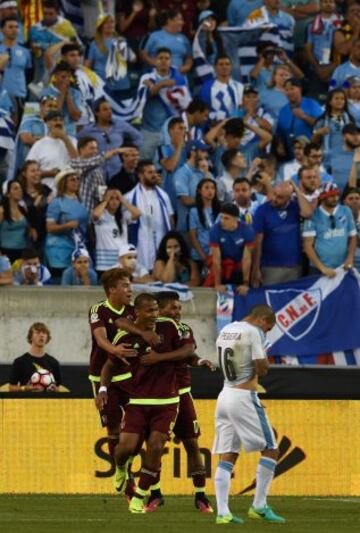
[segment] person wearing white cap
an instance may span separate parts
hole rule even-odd
[[[73,252],[71,257],[72,261],[72,266],[63,271],[61,281],[61,285],[82,285],[84,286],[97,285],[97,276],[95,271],[91,268],[90,261],[90,257],[88,252],[86,248],[79,247]]]
[[[122,268],[129,273],[132,282],[141,284],[142,283],[147,283],[153,281],[153,277],[149,273],[144,266],[139,263],[137,259],[138,256],[136,247],[131,244],[123,244],[119,246],[118,257],[118,262],[111,268]]]
[[[57,188],[57,195],[50,203],[47,209],[46,220],[47,234],[45,246],[45,253],[50,270],[54,278],[59,278],[63,270],[71,265],[71,256],[77,247],[77,243],[83,239],[87,232],[88,214],[86,209],[79,200],[78,196],[80,180],[76,171],[70,167],[66,167],[56,175],[54,181]]]

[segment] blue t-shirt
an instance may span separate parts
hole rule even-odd
[[[2,84],[2,88],[6,89],[10,96],[25,98],[27,93],[27,88],[25,72],[28,69],[32,66],[31,54],[29,50],[18,44],[16,44],[11,48],[7,48],[2,42],[0,45],[0,54],[6,54],[10,55],[10,60],[4,70]]]
[[[10,261],[7,256],[1,255],[0,256],[0,273],[4,273],[10,270],[11,270],[11,265]]]
[[[316,123],[314,127],[315,131],[324,127],[328,127],[331,132],[323,136],[324,165],[328,166],[331,158],[334,154],[342,151],[343,147],[343,137],[342,130],[345,125],[351,123],[350,117],[348,113],[344,112],[340,117],[335,117],[329,116],[321,117]]]
[[[166,121],[171,118],[178,115],[177,109],[173,108],[173,109],[166,105],[158,95],[154,97],[149,97],[146,102],[143,112],[142,123],[142,129],[153,132],[159,132],[163,126]],[[169,76],[161,77],[156,73],[155,76],[155,83],[171,79],[170,74]]]
[[[228,6],[227,11],[228,26],[239,26],[243,24],[246,20],[252,11],[258,8],[263,6],[263,0],[231,0]]]
[[[291,200],[286,208],[282,209],[277,209],[268,201],[258,207],[255,213],[253,221],[253,225],[255,232],[263,235],[261,262],[261,266],[266,267],[294,267],[300,265],[302,254],[300,228],[300,210],[297,201]]]
[[[184,34],[180,33],[173,34],[162,29],[151,33],[143,49],[153,58],[155,57],[158,49],[164,47],[169,49],[172,54],[172,65],[178,68],[184,65],[186,58],[192,55],[192,49],[189,40]]]
[[[360,77],[360,67],[357,67],[349,61],[347,61],[336,68],[332,75],[330,82],[330,89],[337,88],[342,88],[344,83],[348,78],[353,76]]]
[[[185,164],[186,160],[186,153],[185,149],[183,149],[179,159],[178,165],[176,167],[173,172],[169,172],[164,169],[162,170],[163,179],[161,187],[169,195],[174,211],[177,207],[177,197],[175,189],[174,178],[174,173],[181,167]],[[159,146],[156,151],[154,159],[155,166],[160,166],[161,160],[170,158],[175,152],[175,147],[171,144],[165,144]]]
[[[54,221],[59,224],[63,224],[75,220],[79,221],[78,228],[84,236],[86,235],[88,220],[88,213],[86,209],[78,199],[66,197],[57,197],[50,202],[47,209],[46,219]],[[46,238],[45,249],[45,253],[49,264],[51,268],[68,268],[71,264],[71,257],[72,253],[75,249],[75,242],[72,229],[67,231],[56,233],[48,233]]]
[[[64,116],[64,126],[67,134],[76,137],[76,123],[71,119],[66,100],[65,100],[61,111]],[[82,97],[80,91],[70,86],[70,94],[74,104],[76,108],[80,111],[82,103]],[[59,97],[59,91],[54,85],[49,85],[42,90],[40,98],[44,96],[52,96]]]
[[[311,139],[313,130],[313,126],[293,114],[293,107],[288,103],[281,109],[278,120],[277,129],[277,133],[282,139],[290,154],[293,154],[293,148],[292,141],[293,139],[301,136],[305,136]],[[316,100],[304,97],[303,96],[299,107],[304,113],[316,119],[322,115],[323,111],[321,106]]]
[[[268,68],[262,67],[258,75],[257,79],[251,79],[251,82],[254,87],[260,92],[261,91],[267,90],[272,77],[272,74],[275,67],[275,65],[271,65],[269,70]]]
[[[117,39],[111,38],[104,40],[104,44],[108,52],[104,54],[98,47],[95,41],[91,42],[88,53],[88,59],[92,61],[92,70],[95,71],[102,80],[106,81],[107,86],[113,90],[121,90],[130,88],[130,83],[128,75],[118,80],[113,80],[111,81],[106,79],[106,65],[109,53],[112,47],[112,43]],[[129,60],[128,48],[126,45],[125,52],[125,61]]]
[[[307,42],[312,46],[312,52],[319,64],[326,64],[330,63],[330,56],[332,45],[333,35],[336,29],[334,22],[332,19],[321,18],[321,20],[323,31],[314,33],[313,30],[313,21],[309,24],[307,32]]]
[[[221,226],[221,222],[217,222],[211,229],[209,238],[210,246],[219,247],[221,254],[221,259],[230,259],[237,263],[241,262],[243,255],[244,249],[246,245],[253,245],[255,240],[255,234],[253,229],[250,225],[241,223],[239,222],[238,227],[233,231],[226,231]]]
[[[177,201],[176,203],[177,221],[176,229],[181,232],[188,231],[189,227],[189,207],[185,206],[181,201],[181,197],[185,196],[189,196],[195,199],[197,185],[204,177],[202,172],[186,163],[175,172],[173,178]]]
[[[61,285],[72,285],[78,286],[83,285],[83,281],[77,275],[73,267],[71,266],[63,271],[61,281]],[[97,275],[95,271],[93,269],[89,268],[88,274],[90,279],[90,285],[97,285]]]
[[[196,230],[196,235],[199,242],[205,254],[208,256],[210,255],[209,238],[210,240],[210,230],[215,222],[215,218],[211,208],[204,208],[203,210],[204,212],[205,226],[201,223],[199,216],[198,211],[196,207],[191,207],[189,215],[189,230]],[[197,251],[193,248],[191,251],[191,257],[197,261],[201,259]]]
[[[273,116],[277,120],[279,116],[281,109],[288,103],[288,99],[285,93],[284,93],[274,88],[272,89],[261,90],[259,96],[261,106]]]
[[[346,151],[344,149],[330,154],[330,172],[333,177],[333,180],[342,192],[345,188],[348,182],[351,170],[353,159],[353,151]],[[360,173],[358,169],[358,178],[360,178]]]
[[[332,268],[336,268],[342,265],[347,257],[348,249],[348,241],[349,237],[358,235],[351,210],[346,206],[338,205],[333,212],[332,215],[320,206],[315,211],[310,219],[305,221],[303,231],[303,237],[314,237],[314,249],[321,262],[326,266]]]

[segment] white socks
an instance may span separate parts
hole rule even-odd
[[[233,463],[225,461],[219,461],[215,474],[215,478],[214,478],[216,494],[217,510],[217,514],[223,516],[228,515],[230,512],[228,505],[229,493],[230,491],[231,477],[233,469]]]
[[[256,510],[262,508],[266,506],[266,500],[270,485],[273,478],[277,462],[269,457],[261,457],[257,468],[256,477],[256,490],[253,502],[253,506]]]

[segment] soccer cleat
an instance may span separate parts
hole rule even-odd
[[[164,505],[164,498],[160,491],[157,490],[153,492],[155,493],[151,493],[148,500],[145,508],[147,513],[148,512],[153,512],[159,507]]]
[[[125,465],[121,467],[120,467],[116,465],[115,474],[113,480],[114,487],[117,492],[121,494],[125,493],[126,484],[128,479],[127,466]]]
[[[146,513],[146,510],[144,505],[144,501],[140,498],[139,498],[135,496],[131,499],[129,506],[129,510],[131,513],[138,514],[142,514]]]
[[[240,518],[236,516],[231,513],[227,514],[229,515],[218,515],[216,518],[216,524],[219,525],[224,525],[228,524],[239,525],[244,523],[244,521]]]
[[[275,523],[285,523],[285,519],[282,517],[278,515],[276,515],[270,507],[266,505],[265,507],[258,509],[253,508],[255,507],[250,507],[248,513],[248,517],[252,519],[258,520],[262,520]]]
[[[212,513],[214,512],[209,500],[204,493],[200,495],[196,495],[195,498],[195,506],[200,512],[205,513]]]

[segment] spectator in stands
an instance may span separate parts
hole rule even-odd
[[[284,145],[289,158],[293,156],[293,147],[291,142],[292,138],[301,136],[303,135],[311,139],[314,125],[316,121],[322,114],[322,109],[319,103],[315,100],[307,98],[302,96],[302,85],[300,81],[295,78],[290,78],[285,83],[285,88],[289,102],[281,110],[279,115],[276,133]]]
[[[191,1],[175,0],[156,0],[156,4],[157,4],[160,11],[160,17],[162,11],[168,9],[172,10],[177,11],[182,15],[184,21],[183,30],[184,33],[189,36],[191,35],[192,25],[194,17],[195,9],[195,2]]]
[[[127,64],[132,63],[136,61],[136,55],[129,46],[125,38],[118,36],[115,30],[115,19],[109,14],[105,14],[98,19],[96,24],[95,39],[90,44],[85,65],[95,71],[106,84],[106,90],[116,101],[129,96],[130,82],[127,70]]]
[[[0,24],[4,38],[0,44],[0,54],[8,54],[8,62],[3,72],[2,87],[7,90],[8,94],[16,99],[18,107],[18,111],[22,110],[23,101],[27,94],[26,71],[31,68],[32,64],[30,51],[18,43],[19,28],[19,24],[16,16],[10,16],[5,19],[2,19]]]
[[[21,154],[21,161],[17,161],[17,166],[21,167],[31,147],[39,140],[45,136],[47,132],[47,128],[45,120],[45,116],[49,113],[53,111],[57,112],[58,109],[57,104],[57,97],[50,95],[44,95],[40,101],[40,106],[39,115],[23,116],[19,129],[19,137],[23,147]]]
[[[300,278],[302,271],[301,266],[302,258],[300,224],[300,216],[304,218],[310,217],[313,212],[311,206],[299,188],[287,182],[276,185],[273,191],[272,198],[258,207],[255,214],[253,224],[256,234],[256,241],[253,276],[253,284],[256,288],[261,281],[264,285],[269,285],[291,281]],[[291,199],[294,191],[296,195],[296,200]]]
[[[27,341],[30,345],[29,351],[14,360],[11,369],[9,383],[10,381],[9,392],[38,392],[44,389],[33,385],[31,381],[31,376],[40,369],[45,369],[52,373],[56,385],[51,390],[58,391],[62,381],[59,362],[53,357],[45,352],[45,347],[51,340],[51,336],[49,328],[43,323],[39,322],[35,322],[30,326],[27,336]]]
[[[73,252],[71,258],[72,265],[62,272],[61,285],[67,285],[84,286],[97,285],[97,277],[96,273],[92,268],[90,262],[90,256],[86,248],[79,247]]]
[[[196,33],[196,37],[193,42],[193,56],[196,58],[200,51],[195,47],[199,45],[204,60],[210,65],[215,65],[216,59],[219,55],[224,55],[225,53],[224,47],[220,33],[217,30],[217,19],[213,11],[207,9],[199,13],[198,20],[198,29]]]
[[[304,195],[307,200],[311,203],[313,210],[317,207],[318,203],[318,199],[320,192],[320,188],[321,184],[318,172],[313,168],[303,166],[299,169],[298,173],[299,189]]]
[[[244,121],[240,118],[231,118],[220,122],[209,131],[205,138],[207,143],[211,145],[215,149],[213,157],[213,163],[216,175],[219,176],[223,170],[223,165],[221,159],[224,152],[228,149],[233,149],[240,150],[241,141],[244,135]]]
[[[227,14],[228,22],[229,26],[241,26],[246,20],[252,11],[259,8],[263,6],[263,0],[231,0],[228,6],[227,10]]]
[[[319,118],[315,124],[314,128],[313,137],[314,142],[322,144],[325,157],[324,162],[325,166],[329,166],[329,162],[332,155],[342,150],[343,141],[342,128],[354,120],[349,113],[347,103],[346,91],[342,89],[334,89],[328,93],[325,105],[325,112]]]
[[[353,162],[354,150],[360,146],[360,130],[354,123],[349,123],[343,127],[342,131],[343,141],[342,149],[337,151],[330,156],[330,172],[334,182],[343,192],[348,182]],[[360,174],[358,170],[358,178]]]
[[[146,64],[152,66],[156,66],[156,53],[159,48],[164,47],[168,48],[171,52],[172,56],[172,64],[183,74],[187,74],[190,70],[193,64],[191,45],[189,41],[185,35],[181,33],[184,23],[183,17],[179,11],[170,9],[164,13],[161,26],[161,30],[155,31],[151,33],[146,41],[142,50],[140,50],[140,59]]]
[[[63,115],[58,111],[51,111],[45,117],[45,121],[48,129],[48,133],[33,144],[25,160],[36,160],[40,166],[42,182],[52,189],[54,188],[54,177],[58,174],[59,170],[65,167],[72,158],[77,158],[76,139],[67,135],[65,131]]]
[[[285,89],[285,83],[291,76],[291,72],[289,66],[285,64],[281,64],[275,66],[268,88],[260,91],[260,103],[273,117],[277,121],[281,110],[288,102],[287,93]]]
[[[268,88],[272,78],[274,69],[276,65],[275,58],[283,64],[288,65],[292,75],[299,79],[303,79],[304,75],[297,65],[290,59],[284,50],[275,46],[273,42],[269,41],[260,41],[258,44],[256,49],[258,60],[256,64],[250,72],[250,77],[255,87],[259,92]]]
[[[151,160],[140,160],[138,168],[139,183],[130,192],[125,195],[125,199],[131,204],[138,208],[141,213],[140,218],[129,226],[129,241],[137,247],[139,261],[150,273],[154,264],[157,250],[165,234],[170,230],[174,223],[173,218],[174,212],[169,197],[164,190],[157,186],[158,176],[155,166]]]
[[[206,102],[211,110],[210,115],[212,119],[222,120],[232,116],[236,109],[241,105],[243,96],[243,84],[231,78],[232,69],[232,65],[230,57],[226,55],[221,55],[216,58],[215,65],[215,79],[210,79],[204,83],[200,91],[199,96],[204,102]]]
[[[58,281],[63,271],[71,265],[71,258],[72,254],[78,246],[78,242],[83,242],[86,236],[88,220],[88,214],[86,209],[79,200],[78,195],[80,183],[80,178],[76,171],[70,167],[64,167],[55,177],[55,185],[57,189],[57,196],[50,203],[47,210],[47,214],[46,223],[48,232],[45,245],[45,253],[47,260],[54,282]]]
[[[144,137],[144,142],[141,152],[142,158],[153,158],[161,137],[160,132],[166,123],[169,130],[169,124],[168,120],[179,115],[179,110],[177,104],[176,93],[174,98],[164,98],[163,91],[166,90],[166,94],[172,94],[170,89],[175,88],[180,84],[186,84],[185,78],[172,67],[172,53],[168,48],[160,47],[156,52],[154,63],[154,67],[151,81],[146,74],[140,79],[139,85],[141,86],[144,80],[144,85],[148,87],[149,91],[143,112],[142,123],[142,133]],[[163,144],[169,144],[168,140],[164,139]]]
[[[10,261],[8,257],[2,253],[1,248],[0,250],[0,287],[13,285],[13,278]]]
[[[339,205],[340,191],[336,184],[327,183],[322,185],[319,199],[320,205],[315,211],[311,218],[305,222],[303,230],[304,246],[304,250],[312,266],[311,273],[320,273],[329,277],[334,277],[336,273],[335,269],[342,266],[346,269],[352,269],[357,243],[357,233],[352,213],[348,206]]]
[[[133,220],[137,220],[141,215],[141,211],[135,206],[128,202],[116,188],[109,188],[98,206],[93,210],[92,217],[94,223],[96,250],[96,271],[101,272],[111,269],[118,257],[118,251],[122,245],[128,245],[128,224]]]
[[[234,200],[234,192],[233,187],[235,179],[239,178],[247,167],[245,159],[242,153],[236,148],[231,148],[224,151],[221,157],[221,160],[224,170],[221,176],[217,180],[219,202],[229,203]]]
[[[185,136],[187,141],[197,140],[202,141],[204,136],[204,129],[208,122],[209,118],[209,107],[206,103],[199,99],[195,99],[190,102],[188,107],[180,116],[184,123],[186,128]],[[161,135],[161,141],[164,145],[170,142],[170,138],[168,128],[171,118],[165,122],[162,128]]]
[[[200,282],[200,278],[198,268],[196,264],[190,257],[190,253],[185,241],[181,234],[175,231],[168,231],[161,241],[157,252],[156,259],[153,269],[153,275],[155,279],[164,283],[178,283],[185,284],[189,286],[199,286]]]
[[[23,201],[25,204],[32,226],[36,232],[36,237],[35,246],[41,250],[44,244],[46,233],[46,212],[48,204],[52,198],[52,191],[48,186],[41,182],[41,174],[39,164],[33,160],[27,160],[23,166],[18,181],[20,182],[23,192]]]
[[[277,181],[287,181],[294,178],[292,177],[296,175],[301,166],[305,164],[305,159],[304,150],[306,146],[310,142],[308,138],[304,136],[300,136],[292,140],[293,146],[294,159],[282,165],[279,170],[278,175]]]
[[[321,183],[331,181],[333,181],[333,177],[327,172],[323,164],[323,151],[320,145],[311,142],[306,145],[304,151],[305,159],[305,163],[307,167],[315,169],[319,176]]]
[[[6,185],[6,193],[0,206],[0,246],[3,253],[13,262],[21,257],[22,251],[29,245],[31,238],[35,239],[36,235],[30,225],[28,218],[28,212],[22,202],[23,196],[21,185],[16,181],[9,181]]]
[[[355,76],[358,77],[360,76],[360,38],[358,37],[353,44],[351,48],[348,61],[345,62],[338,66],[333,73],[331,78],[330,87],[343,88],[345,83],[349,77]],[[357,7],[360,9],[360,6]]]
[[[346,6],[345,17],[340,27],[336,29],[333,38],[333,46],[335,58],[339,63],[343,63],[347,59],[359,36],[360,22],[360,6],[356,3],[348,3]]]
[[[240,220],[248,224],[251,224],[256,210],[260,204],[259,200],[255,198],[257,197],[252,193],[251,183],[248,178],[243,177],[243,178],[238,177],[234,180],[233,185],[233,197],[235,205],[238,207],[239,211]]]
[[[59,4],[58,0],[45,0],[41,3],[43,18],[31,27],[30,32],[29,39],[32,52],[35,59],[35,82],[41,81],[45,72],[45,68],[44,57],[51,48],[58,50],[60,44],[72,40],[76,42],[78,38],[76,31],[69,20],[60,16]]]
[[[22,251],[21,259],[17,261],[13,264],[13,269],[14,285],[41,286],[51,283],[51,275],[49,271],[41,262],[39,253],[36,249],[28,248]]]
[[[348,102],[348,112],[353,118],[357,126],[360,127],[360,77],[351,77],[346,80],[349,85],[347,92]]]
[[[86,136],[94,137],[97,141],[100,152],[105,152],[115,148],[119,148],[123,145],[125,137],[129,137],[135,145],[140,146],[142,142],[142,135],[132,126],[121,119],[113,118],[113,113],[111,105],[105,98],[103,98],[95,102],[94,111],[96,119],[96,123],[84,127],[79,134],[79,138]],[[107,161],[105,167],[106,179],[108,181],[121,170],[122,163],[117,153]]]
[[[157,11],[154,4],[151,0],[128,0],[130,1],[121,2],[119,7],[117,8],[118,18],[118,26],[120,31],[127,39],[132,49],[136,52],[138,51],[141,40],[146,33],[156,28],[156,17]]]
[[[138,148],[134,145],[130,143],[126,143],[121,150],[120,155],[122,163],[122,167],[119,173],[112,177],[109,183],[109,187],[118,189],[123,194],[125,194],[134,188],[138,184],[137,168],[140,158],[140,153]]]
[[[344,193],[343,198],[343,204],[350,208],[352,212],[357,233],[357,245],[354,257],[354,265],[356,269],[360,272],[360,189],[356,188],[348,187]]]
[[[121,268],[128,272],[131,281],[138,284],[147,283],[153,281],[153,277],[149,273],[145,267],[139,263],[137,250],[135,246],[131,244],[127,244],[123,243],[119,247],[117,255],[118,255],[118,260],[116,264],[111,266],[114,267]]]
[[[203,273],[206,269],[210,254],[209,240],[210,230],[215,223],[220,211],[220,203],[217,196],[216,182],[213,179],[205,178],[198,183],[195,198],[195,206],[190,209],[189,218],[189,234],[192,247],[191,254],[192,259],[197,263],[199,272]]]
[[[9,17],[16,17],[18,24],[19,28],[18,41],[20,44],[24,44],[25,40],[25,36],[24,27],[21,21],[18,4],[17,0],[1,0],[0,7],[0,27],[1,25],[1,21]],[[3,42],[4,38],[2,31],[0,29],[0,42]]]
[[[200,166],[203,160],[207,160],[207,154],[210,148],[209,146],[200,141],[189,141],[185,147],[187,155],[187,159],[185,164],[177,169],[173,177],[177,200],[177,220],[176,229],[180,232],[185,232],[189,230],[189,212],[191,207],[195,205],[195,196],[198,183],[204,178],[204,173],[200,170]]]
[[[204,284],[207,287],[215,286],[217,290],[222,292],[226,290],[226,284],[230,283],[238,286],[238,292],[245,295],[249,287],[252,258],[252,254],[250,250],[254,243],[255,235],[251,226],[241,223],[239,217],[239,210],[236,205],[227,203],[222,205],[220,209],[220,220],[211,228],[209,241],[211,251],[210,272]]]
[[[76,136],[76,124],[81,116],[81,95],[79,90],[74,85],[72,81],[73,71],[69,64],[64,61],[60,61],[55,67],[52,72],[49,85],[43,89],[41,96],[55,96],[57,100],[57,110],[63,115],[64,119],[66,133],[72,136]]]

